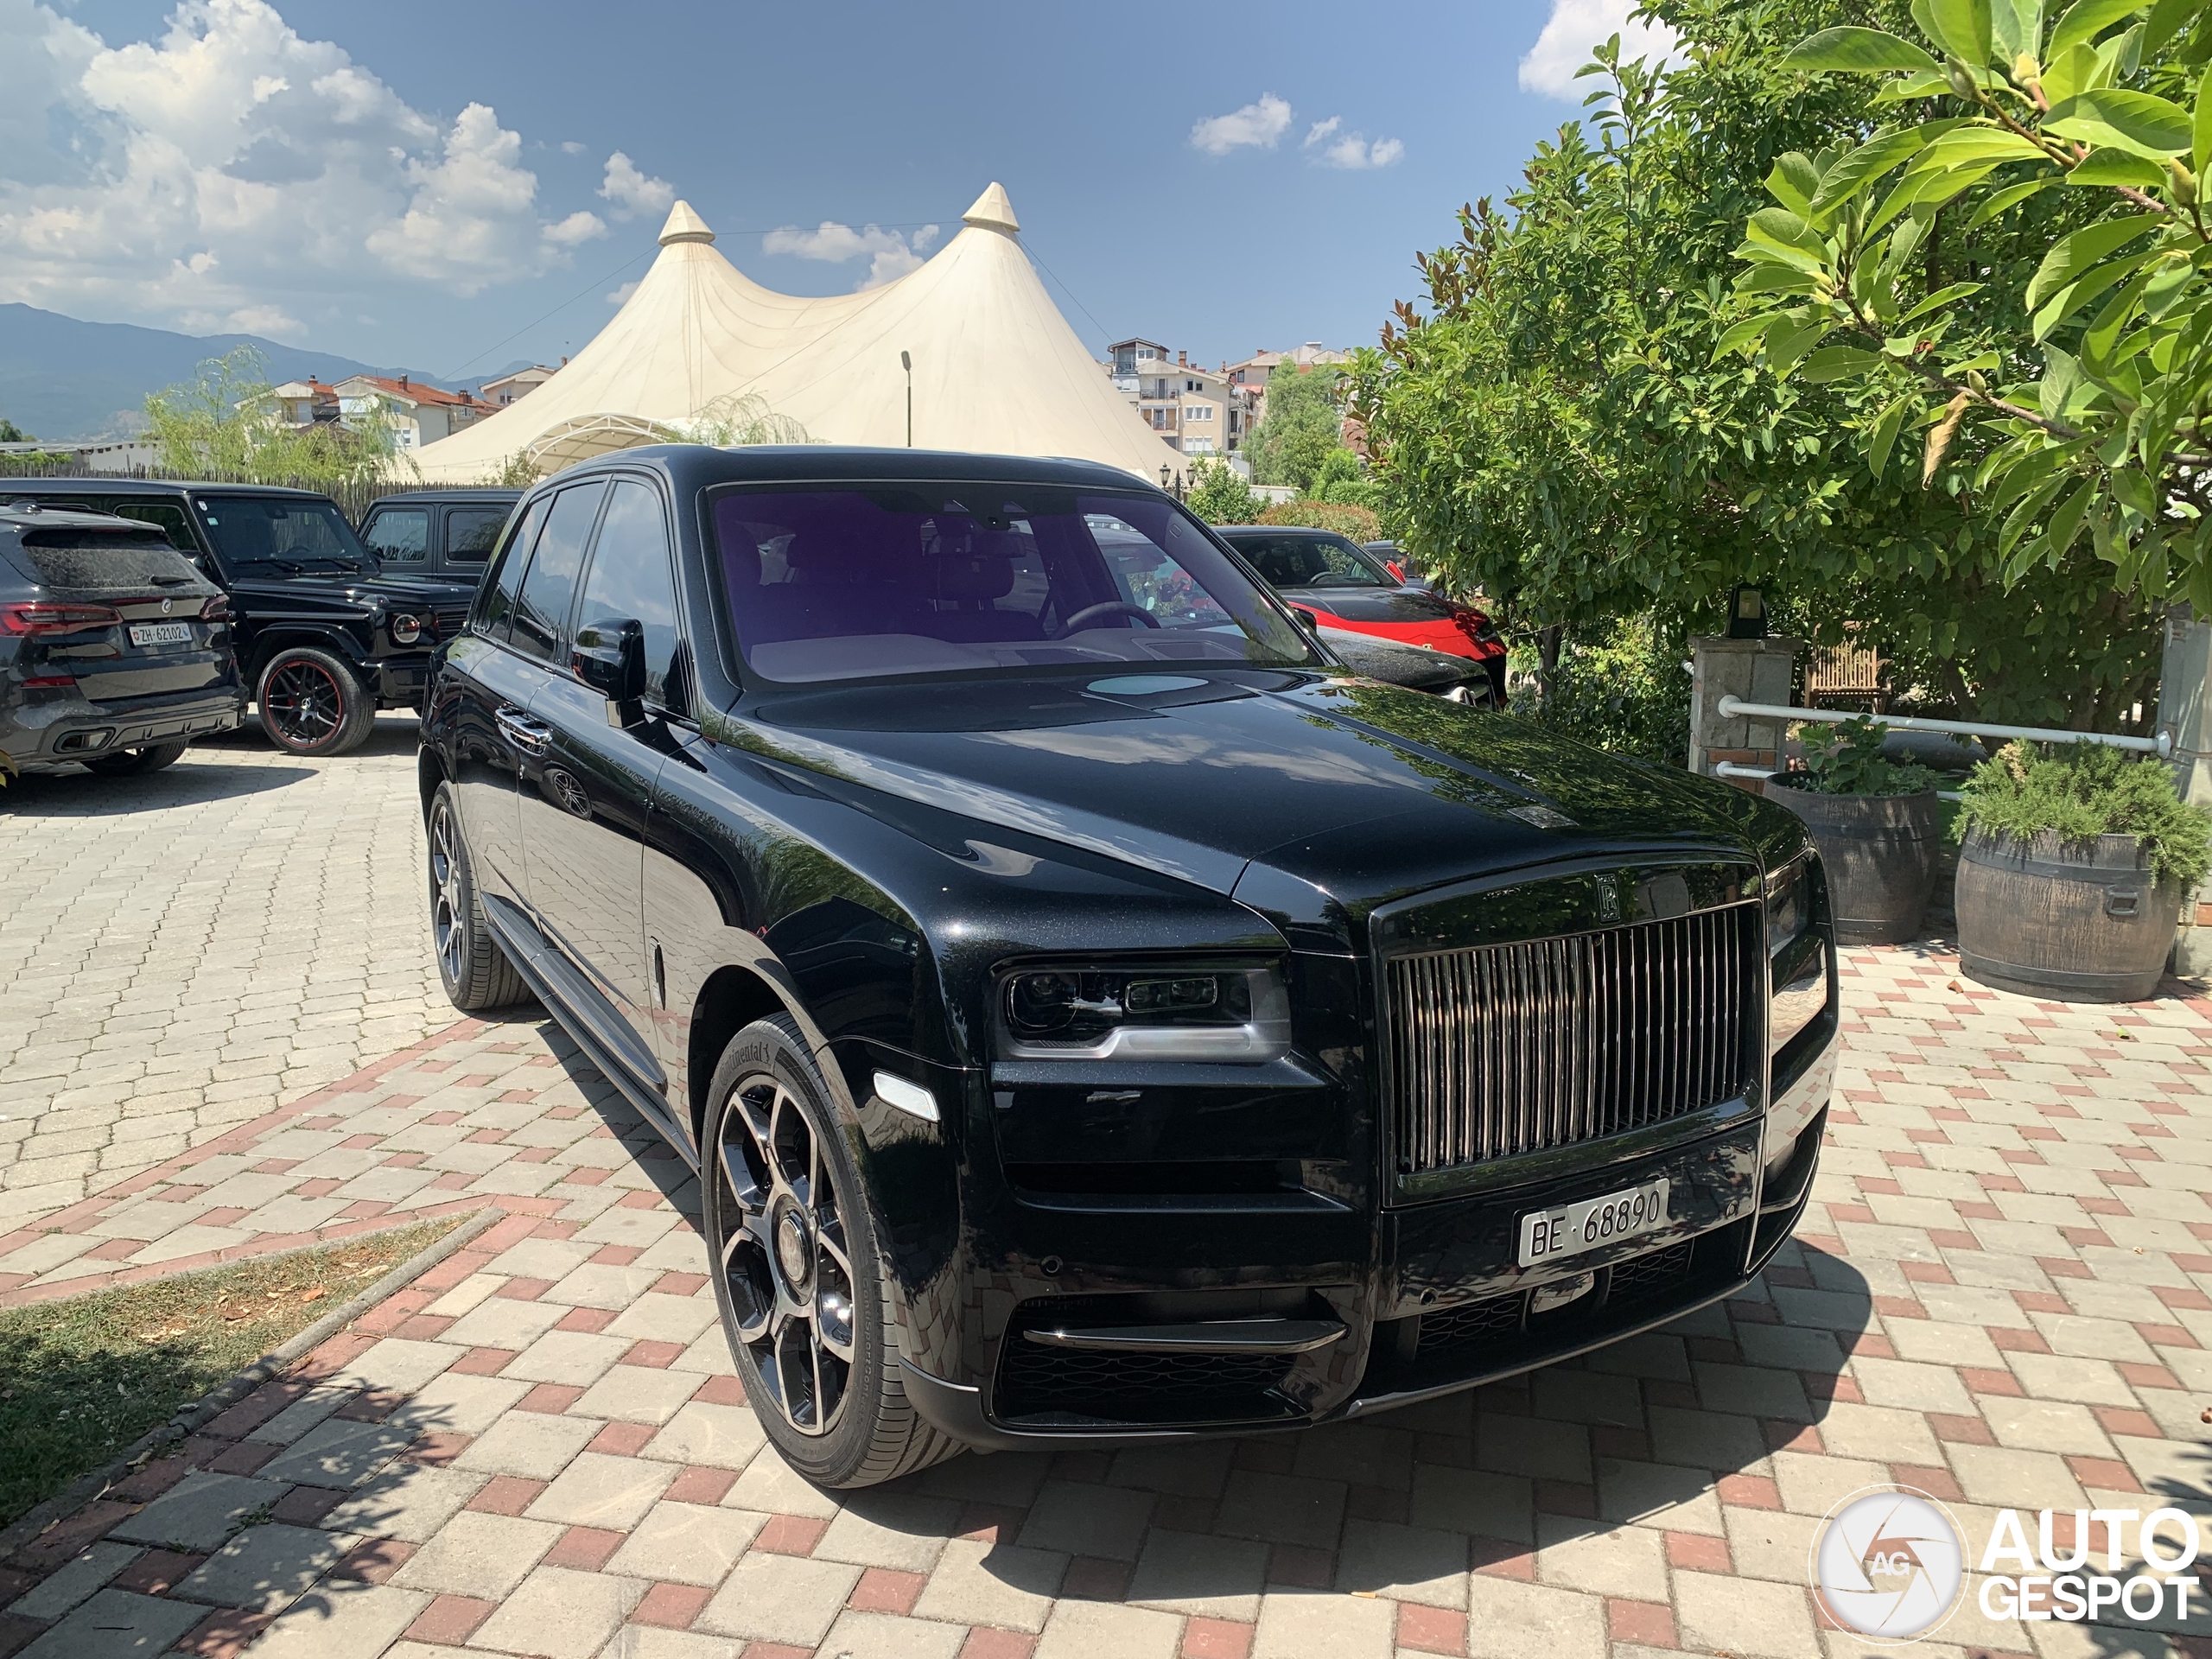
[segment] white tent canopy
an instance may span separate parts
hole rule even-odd
[[[602,332],[540,388],[499,413],[416,452],[412,459],[426,481],[463,484],[492,477],[517,455],[536,457],[543,469],[639,442],[649,428],[679,428],[718,399],[753,396],[824,442],[896,447],[907,445],[907,377],[900,353],[912,358],[912,446],[946,450],[1077,457],[1110,464],[1156,481],[1163,461],[1179,471],[1184,464],[1115,389],[1052,302],[1018,243],[1018,223],[1003,188],[993,182],[964,216],[964,229],[924,265],[883,287],[818,299],[780,295],[751,282],[713,247],[714,234],[686,202],[676,202],[659,238],[662,251],[634,293]]]

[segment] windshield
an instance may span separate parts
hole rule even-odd
[[[200,499],[201,512],[219,554],[230,566],[274,568],[287,574],[372,571],[377,565],[335,505],[326,500],[227,496]]]
[[[1295,535],[1233,535],[1232,544],[1259,572],[1263,578],[1276,588],[1392,588],[1398,585],[1361,549],[1341,536],[1308,533]]]
[[[715,500],[721,577],[735,632],[749,668],[773,682],[808,683],[899,675],[1132,662],[1286,666],[1312,664],[1311,647],[1195,524],[1163,499],[1056,488],[965,482],[821,489],[740,490]]]

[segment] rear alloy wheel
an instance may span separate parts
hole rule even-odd
[[[280,748],[302,756],[326,757],[344,753],[365,741],[374,724],[375,703],[345,662],[329,652],[309,647],[293,647],[279,651],[263,668],[256,693],[264,731]]]
[[[705,1229],[722,1321],[747,1395],[765,1432],[787,1462],[809,1480],[836,1490],[874,1485],[956,1454],[963,1447],[932,1428],[916,1414],[896,1376],[896,1342],[873,1218],[823,1080],[793,1021],[780,1015],[745,1027],[730,1043],[713,1078],[703,1173]]]
[[[434,945],[442,987],[454,1006],[466,1013],[509,1006],[529,1001],[530,992],[491,932],[476,890],[451,784],[442,784],[434,798],[428,822],[429,899]]]
[[[189,742],[186,739],[121,750],[86,759],[83,762],[92,772],[106,777],[132,776],[151,772],[170,766],[184,754]]]

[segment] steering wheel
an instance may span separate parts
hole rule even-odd
[[[1119,601],[1101,602],[1084,608],[1065,619],[1053,638],[1065,638],[1091,620],[1114,614],[1127,614],[1139,619],[1147,627],[1157,629],[1162,626],[1152,613],[1138,604]]]

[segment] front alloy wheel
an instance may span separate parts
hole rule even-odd
[[[702,1141],[703,1224],[721,1317],[747,1399],[776,1451],[804,1478],[833,1490],[875,1485],[957,1453],[963,1447],[918,1417],[900,1383],[890,1297],[868,1196],[823,1077],[793,1020],[783,1014],[747,1026],[728,1044],[709,1087],[710,1110]]]

